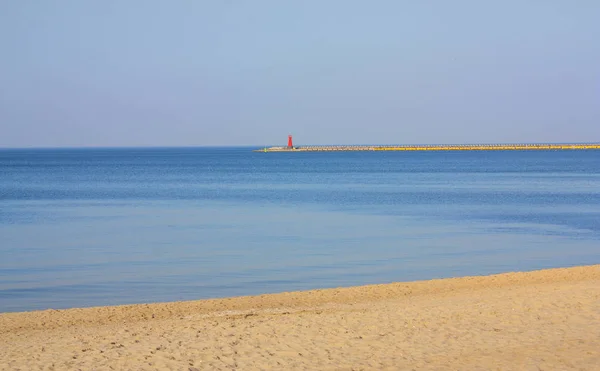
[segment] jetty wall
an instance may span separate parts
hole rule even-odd
[[[346,151],[483,151],[526,150],[581,150],[600,149],[600,143],[592,143],[582,144],[487,144],[463,145],[384,145],[370,146],[354,145],[318,146],[284,147],[267,147],[255,150],[255,152],[323,152]]]

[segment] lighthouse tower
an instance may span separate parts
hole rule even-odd
[[[293,149],[293,146],[292,135],[288,135],[288,141],[287,148],[289,149]]]

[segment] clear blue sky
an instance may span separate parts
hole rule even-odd
[[[145,146],[256,145],[285,144],[288,132],[294,134],[296,144],[539,142],[600,142],[600,0],[408,1],[339,1],[223,0],[215,1],[89,0],[7,0],[0,3],[0,147],[58,146]]]

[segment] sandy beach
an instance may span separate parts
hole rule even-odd
[[[349,370],[383,369],[480,370],[597,370],[600,363],[600,265],[494,275],[297,292],[213,300],[0,314],[0,370],[105,370],[140,370],[163,369],[181,370],[276,369]]]

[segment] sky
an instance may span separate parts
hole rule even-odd
[[[150,0],[9,0],[0,2],[0,147],[173,146],[286,145],[288,134],[294,134],[294,144],[382,144],[600,142],[600,0],[409,1],[391,0],[370,1],[334,0],[283,1],[279,0],[160,1]]]

